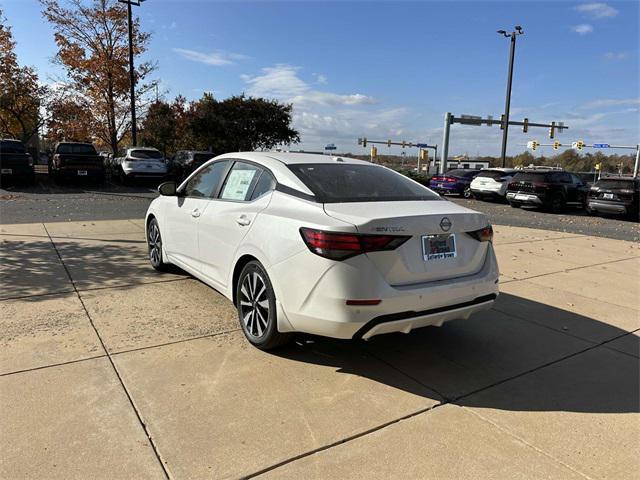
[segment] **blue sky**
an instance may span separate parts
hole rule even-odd
[[[563,121],[571,128],[557,138],[563,142],[577,141],[636,144],[640,138],[639,1],[610,2],[438,1],[405,2],[243,1],[148,0],[140,7],[133,7],[143,26],[153,34],[147,57],[158,61],[157,76],[167,99],[181,93],[192,100],[211,90],[218,99],[241,93],[271,97],[294,103],[294,125],[302,134],[301,148],[318,149],[333,141],[341,152],[364,152],[355,142],[360,137],[441,143],[444,112],[499,117],[504,107],[509,41],[494,32],[498,29],[511,29],[519,23],[526,33],[518,38],[512,100],[512,120],[527,117],[534,122]],[[20,62],[37,68],[43,80],[53,81],[59,72],[49,61],[56,54],[52,31],[40,15],[40,5],[34,0],[0,0],[9,23],[13,28]],[[500,128],[455,126],[452,131],[450,153],[500,154]],[[521,152],[528,140],[548,141],[546,130],[532,128],[527,136],[512,126],[509,152]]]

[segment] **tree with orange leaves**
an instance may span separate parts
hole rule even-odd
[[[120,144],[131,128],[130,119],[128,57],[128,29],[126,8],[115,0],[66,0],[63,6],[61,0],[39,0],[43,7],[43,15],[53,26],[58,52],[54,61],[65,68],[67,75],[67,83],[75,98],[67,99],[68,104],[64,106],[67,111],[73,110],[75,105],[85,105],[89,108],[83,113],[92,116],[90,123],[97,141],[109,145],[114,154],[118,152]],[[136,62],[135,78],[137,103],[145,105],[141,100],[155,84],[144,81],[156,67],[150,62]],[[139,22],[136,18],[133,25],[133,50],[136,57],[145,52],[150,36],[140,30]]]
[[[2,11],[0,9],[0,137],[6,137],[15,138],[27,142],[37,133],[44,120],[40,108],[45,104],[50,91],[47,87],[39,83],[37,74],[31,67],[19,66],[15,52],[15,42],[13,38],[11,28],[7,23]]]

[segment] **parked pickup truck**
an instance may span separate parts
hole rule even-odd
[[[0,183],[4,185],[7,181],[16,180],[22,181],[30,184],[34,182],[35,176],[32,156],[27,152],[25,146],[21,141],[13,139],[0,139]]]
[[[103,158],[97,152],[95,148],[91,143],[61,142],[56,145],[53,156],[49,163],[49,175],[56,181],[64,179],[91,179],[101,182],[104,180],[104,169]]]

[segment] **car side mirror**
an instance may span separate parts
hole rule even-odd
[[[177,189],[176,182],[172,181],[167,181],[158,186],[158,190],[159,194],[163,196],[176,196],[177,194],[176,187]]]

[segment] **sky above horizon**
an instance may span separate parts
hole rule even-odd
[[[148,0],[134,10],[145,30],[153,33],[146,58],[155,60],[163,97],[169,101],[179,94],[193,100],[210,91],[219,99],[243,93],[294,103],[294,127],[300,131],[302,142],[294,148],[321,150],[327,143],[336,143],[339,152],[366,153],[357,143],[357,137],[441,144],[444,112],[499,117],[504,108],[509,46],[509,40],[495,33],[499,29],[512,30],[514,25],[522,25],[525,33],[517,41],[510,119],[540,122],[563,121],[570,129],[556,138],[564,144],[581,139],[588,143],[637,145],[640,135],[639,51],[640,39],[639,1],[605,2],[450,1],[390,2],[364,1],[260,1]],[[42,18],[37,0],[0,0],[0,5],[13,29],[19,62],[36,68],[42,80],[53,82],[63,73],[50,62],[56,52],[52,29]],[[450,154],[500,155],[501,131],[498,127],[454,125],[451,134]],[[510,127],[509,153],[522,153],[528,140],[549,143],[546,129],[531,129],[524,135],[519,127]],[[553,150],[547,146],[536,153],[552,154]],[[379,153],[390,151],[381,146]]]

